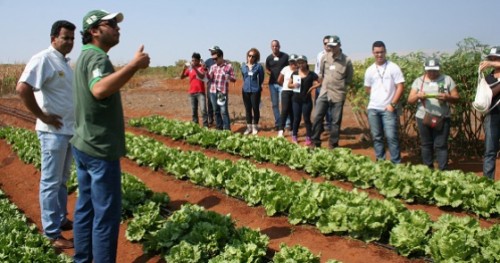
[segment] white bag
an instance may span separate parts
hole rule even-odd
[[[481,71],[478,71],[478,78],[479,76],[478,83],[475,98],[472,104],[473,108],[482,113],[483,114],[487,114],[490,110],[492,99],[493,96],[492,91],[489,85],[486,81],[484,75]]]

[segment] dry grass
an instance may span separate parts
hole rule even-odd
[[[22,73],[24,69],[25,65],[23,64],[0,64],[0,96],[15,94],[15,90],[16,84]]]

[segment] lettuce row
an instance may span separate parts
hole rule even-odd
[[[254,159],[259,162],[271,162],[275,164],[286,165],[293,169],[303,169],[312,176],[320,175],[329,180],[335,179],[351,181],[358,188],[365,188],[376,187],[383,196],[400,198],[408,202],[420,202],[463,209],[485,217],[500,214],[500,182],[494,182],[484,177],[480,177],[473,173],[465,173],[461,171],[434,171],[423,165],[395,165],[387,161],[374,163],[368,157],[354,154],[347,148],[338,148],[334,150],[304,148],[289,142],[285,139],[273,137],[245,136],[227,131],[222,132],[199,127],[193,123],[167,119],[160,116],[152,116],[129,120],[129,124],[136,127],[144,127],[152,132],[178,140],[183,139],[192,144],[199,145],[206,148],[211,147],[233,154]]]
[[[376,200],[369,198],[367,193],[354,191],[350,192],[343,190],[328,183],[314,183],[309,180],[304,180],[296,182],[269,169],[258,169],[248,161],[242,160],[233,163],[227,160],[223,161],[215,158],[202,157],[199,152],[185,151],[169,148],[153,139],[143,136],[137,136],[127,133],[126,138],[129,158],[145,165],[149,165],[150,156],[167,161],[152,169],[160,168],[180,179],[188,179],[198,184],[223,190],[229,195],[243,199],[250,205],[263,205],[267,213],[271,216],[277,213],[287,213],[289,221],[293,224],[306,223],[315,224],[321,232],[326,234],[333,233],[346,234],[365,241],[382,240],[384,236],[389,236],[390,243],[403,255],[417,255],[428,254],[428,241],[433,237],[432,222],[426,212],[416,211],[409,211],[397,200],[390,198],[383,200]],[[140,147],[144,151],[135,151],[136,147]],[[191,170],[184,169],[191,166]]]

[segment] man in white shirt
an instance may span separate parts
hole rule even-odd
[[[397,105],[404,91],[404,76],[399,66],[387,60],[386,59],[386,49],[385,44],[381,41],[375,41],[372,46],[372,52],[375,58],[375,62],[365,71],[364,84],[367,92],[370,96],[368,107],[368,118],[377,161],[386,159],[384,142],[383,139],[386,138],[391,158],[391,162],[396,163],[401,163],[398,132],[399,118],[397,111]]]
[[[61,230],[72,230],[72,222],[67,219],[67,193],[66,182],[69,178],[72,159],[71,148],[69,141],[73,134],[74,119],[73,104],[73,91],[72,84],[73,72],[65,56],[73,49],[75,25],[67,21],[56,21],[51,28],[51,46],[47,49],[40,52],[32,57],[21,76],[17,85],[16,90],[24,104],[37,118],[35,128],[41,144],[41,152],[40,204],[42,224],[44,235],[50,239],[53,246],[60,249],[73,248],[73,242],[66,239],[61,235]]]

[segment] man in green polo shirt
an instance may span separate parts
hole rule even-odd
[[[83,21],[82,41],[84,45],[75,69],[74,79],[75,129],[71,142],[77,170],[79,194],[75,210],[74,223],[75,262],[115,262],[121,212],[121,178],[120,157],[125,155],[124,119],[120,94],[120,90],[139,69],[148,68],[150,60],[148,54],[143,52],[143,45],[139,48],[131,62],[116,72],[107,54],[112,47],[119,43],[120,29],[118,25],[123,19],[123,13],[111,13],[101,10],[93,10],[86,14]]]

